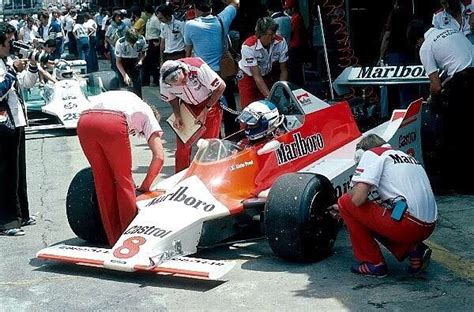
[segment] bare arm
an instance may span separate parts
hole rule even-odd
[[[185,54],[186,52],[185,56],[187,57],[191,57],[192,49],[193,49],[193,45],[186,45],[185,48]]]
[[[233,6],[237,9],[239,9],[240,4],[240,0],[232,0],[228,1],[228,4]]]
[[[149,191],[151,187],[153,182],[160,172],[163,166],[164,160],[164,155],[162,143],[160,138],[159,133],[155,132],[149,137],[148,144],[152,152],[152,159],[145,178],[140,187],[140,191]]]
[[[270,93],[270,91],[267,86],[261,74],[260,68],[257,66],[254,66],[250,67],[252,75],[256,83],[257,87],[261,93],[265,96],[266,99]]]
[[[430,93],[432,96],[436,96],[439,95],[442,87],[441,81],[439,76],[438,71],[436,71],[429,75],[430,83]]]
[[[280,81],[287,81],[288,79],[288,69],[287,62],[282,62],[284,63],[280,63]]]
[[[164,61],[163,60],[163,56],[165,48],[165,41],[162,37],[160,40],[160,66],[162,65]]]
[[[353,203],[355,206],[359,206],[367,202],[370,189],[372,186],[368,184],[361,182],[357,182],[354,186],[351,191],[351,199]]]
[[[117,68],[121,74],[125,82],[127,84],[126,77],[129,77],[128,76],[123,66],[122,61],[122,57],[118,57],[117,55],[116,60],[116,64]]]
[[[226,87],[226,85],[224,81],[219,77],[220,81],[220,83],[218,87],[212,93],[207,102],[205,107],[197,117],[195,121],[195,123],[199,123],[204,124],[206,120],[207,116],[208,113],[212,106],[216,104],[221,97]]]

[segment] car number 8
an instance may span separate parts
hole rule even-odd
[[[113,255],[117,258],[122,259],[126,259],[130,258],[134,256],[139,252],[140,248],[141,245],[145,244],[146,240],[146,239],[140,236],[135,236],[130,238],[129,238],[123,242],[123,245],[119,247],[114,251]]]

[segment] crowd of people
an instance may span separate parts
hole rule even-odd
[[[29,216],[26,189],[25,160],[25,136],[26,114],[19,90],[32,85],[40,75],[47,75],[47,70],[33,60],[26,62],[11,59],[10,43],[14,38],[33,45],[42,42],[51,60],[70,57],[86,60],[88,72],[98,71],[98,58],[110,58],[111,67],[136,96],[123,103],[113,103],[104,98],[98,106],[83,113],[79,121],[78,134],[81,145],[92,167],[102,217],[109,244],[113,245],[136,213],[128,133],[143,133],[154,155],[147,176],[139,189],[147,192],[163,166],[162,130],[151,108],[141,100],[143,86],[160,87],[161,99],[171,105],[175,117],[173,127],[179,130],[184,127],[182,115],[184,109],[191,111],[197,123],[206,126],[201,138],[216,138],[234,133],[245,126],[245,116],[236,119],[231,112],[237,108],[235,93],[239,91],[241,109],[253,116],[260,114],[252,111],[264,106],[267,114],[275,109],[271,103],[257,102],[267,98],[274,81],[281,80],[304,85],[302,48],[308,37],[296,1],[268,1],[268,15],[257,19],[254,34],[243,40],[236,76],[223,75],[222,56],[230,44],[230,27],[239,10],[239,0],[231,0],[217,12],[213,12],[210,0],[195,0],[192,8],[184,13],[171,3],[126,10],[115,8],[93,12],[84,7],[71,7],[61,11],[56,8],[0,25],[0,80],[0,94],[3,106],[8,106],[13,113],[16,129],[11,133],[0,133],[0,151],[3,155],[0,162],[0,191],[6,200],[0,211],[0,234],[15,236],[25,234],[20,227],[36,222]],[[344,195],[333,209],[339,211],[348,227],[358,264],[352,268],[352,272],[365,275],[385,276],[388,270],[376,241],[383,243],[400,260],[410,257],[410,272],[418,274],[428,267],[431,250],[423,242],[433,231],[437,216],[437,208],[427,175],[419,162],[396,163],[393,159],[410,156],[389,147],[380,137],[368,136],[358,144],[363,154],[353,179],[354,188],[350,194]],[[434,14],[432,27],[412,18],[402,0],[395,0],[383,36],[380,58],[390,65],[401,65],[407,62],[409,45],[418,47],[420,59],[430,79],[430,102],[443,114],[444,134],[454,142],[453,147],[442,152],[444,158],[455,164],[463,142],[459,133],[471,114],[469,89],[474,86],[474,55],[472,41],[472,5],[466,6],[458,0],[441,0],[442,10]],[[177,137],[175,172],[186,169],[190,165],[191,145]],[[400,91],[400,105],[405,108],[410,102],[410,90],[403,87]],[[402,209],[398,220],[385,214],[386,209]],[[457,172],[450,169],[445,174],[455,181]],[[379,203],[370,196],[377,190]],[[106,138],[113,135],[120,139],[112,142]],[[444,90],[447,94],[445,102],[440,97]],[[125,146],[128,153],[116,153]],[[448,78],[442,82],[441,72]],[[405,180],[415,181],[408,185]]]

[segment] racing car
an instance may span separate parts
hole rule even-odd
[[[106,242],[100,218],[91,170],[85,168],[75,176],[69,187],[67,198],[67,215],[70,226],[76,235],[95,247],[60,244],[45,248],[37,253],[38,258],[124,271],[142,271],[205,279],[219,279],[233,267],[233,262],[195,258],[195,254],[202,248],[231,241],[236,237],[257,228],[265,235],[273,252],[287,261],[308,262],[320,260],[330,255],[339,229],[338,221],[331,216],[328,207],[335,203],[337,198],[350,189],[350,181],[356,166],[354,158],[355,147],[362,137],[347,101],[329,104],[306,91],[285,82],[277,82],[272,88],[268,100],[275,104],[284,117],[283,131],[264,141],[253,145],[241,146],[234,138],[201,140],[197,143],[198,149],[191,165],[186,169],[157,183],[152,191],[136,197],[139,212],[114,246],[106,249],[93,244]],[[420,114],[422,103],[421,99],[414,102],[405,110],[395,110],[390,120],[366,132],[379,134],[393,146],[414,156],[421,161],[420,128]]]
[[[80,113],[86,109],[90,108],[93,97],[107,91],[119,89],[118,79],[113,71],[107,71],[88,74],[85,74],[86,66],[86,62],[82,60],[67,61],[65,60],[60,60],[55,64],[52,75],[59,81],[54,83],[50,82],[47,83],[39,82],[31,89],[23,89],[22,94],[26,104],[29,118],[29,126],[27,130],[32,131],[36,131],[48,129],[76,129]]]

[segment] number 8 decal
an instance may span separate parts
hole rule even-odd
[[[139,252],[140,248],[141,245],[145,244],[146,240],[146,239],[140,236],[135,236],[129,238],[123,242],[123,245],[114,250],[113,255],[117,258],[122,259],[126,259],[130,258],[134,256]]]

